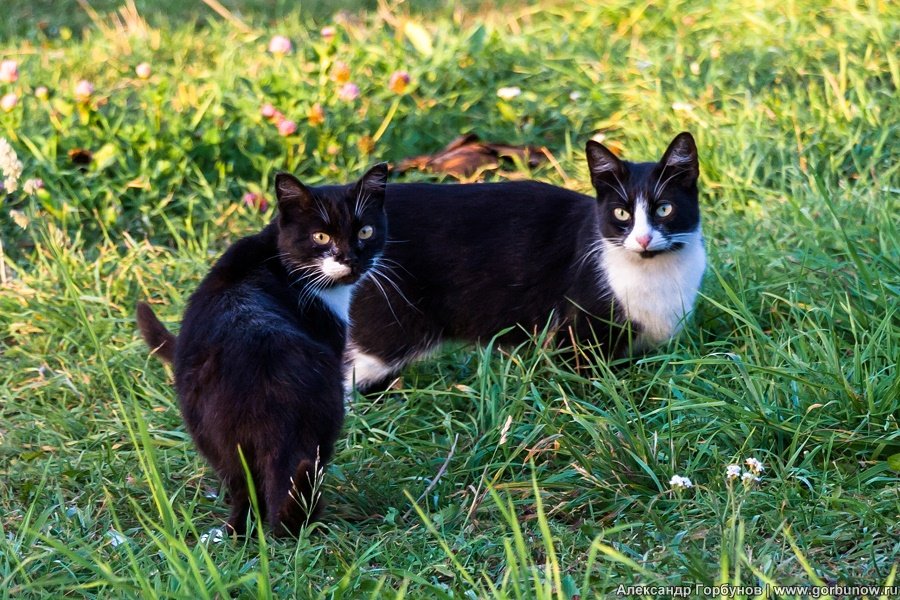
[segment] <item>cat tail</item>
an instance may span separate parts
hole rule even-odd
[[[166,328],[158,319],[150,306],[144,302],[138,302],[137,307],[137,322],[142,335],[146,343],[157,356],[166,362],[173,363],[176,343],[176,337],[170,332]]]

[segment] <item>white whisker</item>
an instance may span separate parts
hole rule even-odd
[[[617,184],[619,187],[619,194],[623,201],[627,203],[627,193],[625,190],[624,186],[618,176],[614,171],[613,175]]]
[[[359,219],[365,211],[371,199],[371,194],[365,193],[365,189],[361,188],[356,198],[354,209],[354,215]]]
[[[575,262],[575,266],[576,270],[581,268],[586,263],[593,258],[599,258],[599,255],[603,248],[604,243],[604,239],[600,238],[598,233],[598,239],[587,246],[587,247],[580,259]],[[594,269],[599,268],[599,259],[598,263],[594,265]]]
[[[389,268],[394,267],[398,267],[402,269],[408,273],[408,274],[412,275],[412,273],[401,264],[398,262],[380,255],[374,262],[378,265],[381,265],[382,262],[386,263],[390,263],[388,266]]]
[[[618,181],[618,178],[616,178],[619,186],[618,188],[608,183],[609,182],[602,181],[602,183],[614,191],[623,201],[627,203],[627,197],[622,186],[621,182]]]
[[[659,198],[659,195],[664,191],[666,186],[672,179],[681,174],[687,172],[687,169],[682,168],[680,169],[676,169],[674,173],[670,176],[660,185],[662,177],[666,170],[665,167],[660,173],[658,177],[657,182],[654,188],[653,197],[655,198]]]
[[[375,260],[369,268],[369,272],[379,275],[384,278],[387,283],[392,286],[399,296],[405,301],[407,305],[415,311],[421,313],[422,311],[415,306],[413,304],[402,291],[399,286],[388,274],[388,272],[392,272],[392,268],[387,265],[383,265],[379,262],[380,258]]]
[[[389,309],[394,317],[395,321],[399,324],[401,323],[395,312],[388,296],[385,290],[381,284],[378,280],[375,272],[370,269],[366,274],[367,276],[371,275],[370,279],[376,286],[382,294],[386,301],[388,305]]]
[[[316,199],[315,204],[315,208],[317,212],[325,224],[326,223],[330,223],[329,217],[324,207],[318,199]]]
[[[323,273],[319,273],[310,280],[306,282],[298,297],[298,306],[304,307],[323,289],[332,279]],[[295,281],[295,283],[300,281],[304,278],[309,276],[303,276]]]

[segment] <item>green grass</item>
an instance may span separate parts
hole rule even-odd
[[[889,457],[900,454],[900,234],[898,4],[886,2],[772,2],[564,3],[536,9],[506,2],[502,9],[447,9],[354,13],[332,19],[321,8],[296,14],[288,3],[254,3],[241,14],[244,32],[198,3],[138,2],[141,18],[114,28],[99,1],[100,20],[24,0],[11,0],[2,51],[20,62],[21,79],[0,89],[21,95],[18,107],[0,115],[0,131],[46,191],[0,199],[3,263],[0,316],[0,597],[430,597],[569,598],[609,594],[620,584],[892,583],[900,563],[900,473]],[[350,181],[368,164],[436,150],[463,130],[496,140],[545,145],[559,164],[513,173],[589,191],[582,145],[596,131],[631,159],[656,159],[678,130],[693,131],[701,151],[704,223],[710,263],[694,322],[677,340],[633,365],[597,365],[588,378],[564,368],[537,342],[502,351],[457,346],[406,371],[403,389],[382,398],[357,398],[325,480],[326,520],[296,540],[199,541],[228,515],[212,472],[194,448],[180,420],[169,370],[148,355],[132,321],[135,300],[152,297],[161,316],[171,323],[218,252],[271,218],[241,204],[242,193],[269,191],[275,170],[293,170],[310,183]],[[750,457],[766,463],[761,483],[752,487],[725,484],[725,466]],[[328,73],[335,59],[346,62],[363,95],[353,104],[340,102]],[[258,113],[267,100],[300,124],[297,135],[284,139]],[[296,53],[279,59],[264,52],[275,32],[292,38]],[[90,110],[72,101],[72,86],[85,77],[97,88]],[[386,87],[396,69],[409,70],[413,84],[399,97]],[[75,147],[93,150],[95,161],[83,171],[67,157]],[[696,487],[676,494],[667,483],[673,474],[690,476]],[[326,123],[312,127],[305,116],[316,101],[325,107]],[[520,97],[501,102],[494,91],[511,84],[523,88]],[[134,78],[134,66],[146,60],[154,69],[148,82]],[[326,44],[317,31],[336,22],[337,38]],[[46,102],[31,93],[40,84],[51,89]],[[53,27],[39,29],[40,9]]]

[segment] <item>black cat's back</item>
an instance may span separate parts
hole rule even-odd
[[[231,246],[215,264],[188,301],[175,359],[176,367],[184,364],[190,346],[208,344],[220,338],[236,341],[239,351],[250,339],[260,334],[271,335],[293,333],[304,336],[314,345],[327,344],[333,353],[342,347],[345,337],[345,323],[320,301],[306,303],[299,311],[299,293],[289,285],[289,274],[278,259],[277,230],[272,224],[259,233],[240,239]]]
[[[352,335],[350,358],[356,365],[358,381],[370,382],[391,375],[410,360],[427,353],[445,339],[479,340],[517,324],[546,325],[553,311],[559,323],[572,313],[577,303],[588,303],[599,312],[606,312],[609,305],[599,306],[603,284],[587,256],[596,228],[596,199],[545,183],[527,182],[451,185],[427,184],[392,184],[387,187],[385,208],[390,225],[389,239],[374,275],[357,290],[351,309]],[[530,333],[521,328],[508,333],[507,340],[522,339]]]
[[[384,257],[373,276],[354,298],[348,363],[352,364],[352,382],[364,392],[384,386],[407,364],[422,357],[445,340],[480,341],[503,333],[504,341],[548,328],[565,347],[576,350],[584,344],[598,349],[601,355],[622,355],[660,345],[676,335],[693,309],[706,264],[700,222],[698,194],[699,159],[693,137],[687,131],[676,136],[657,163],[626,163],[597,142],[589,141],[585,149],[596,198],[535,182],[464,185],[389,185],[386,207],[391,228]]]
[[[286,271],[277,258],[274,230],[271,226],[259,234],[237,241],[219,260],[190,299],[176,346],[174,368],[178,393],[185,422],[197,445],[230,488],[232,506],[231,527],[240,532],[250,506],[239,448],[253,476],[263,512],[272,524],[294,530],[308,517],[289,495],[292,483],[300,495],[309,494],[308,480],[317,457],[322,465],[330,458],[343,418],[341,375],[345,325],[321,302],[312,301],[301,311],[297,310],[297,295],[286,284]]]
[[[386,207],[391,224],[389,242],[384,259],[395,261],[411,274],[408,298],[413,303],[432,303],[424,309],[437,317],[444,335],[467,338],[477,337],[489,321],[508,323],[510,311],[529,316],[536,307],[547,305],[541,297],[550,289],[571,286],[569,267],[580,258],[567,238],[586,235],[594,206],[593,198],[537,182],[513,182],[509,183],[467,185],[466,195],[459,195],[452,185],[402,184],[387,186]],[[431,236],[430,243],[406,247],[402,241],[416,235],[418,230]],[[368,283],[359,290],[355,306],[364,306],[364,297],[377,295],[374,284]],[[529,240],[509,234],[520,230]],[[518,302],[511,305],[508,300],[512,295]],[[530,224],[536,221],[542,223],[539,229]]]
[[[383,200],[388,167],[384,163],[371,168],[355,185],[308,188],[290,174],[276,175],[277,218],[259,233],[236,241],[218,260],[189,299],[178,338],[170,334],[145,303],[138,306],[138,323],[146,342],[165,360],[174,359],[175,382],[184,421],[196,444],[228,488],[231,511],[227,524],[236,532],[243,533],[250,508],[249,480],[255,485],[260,511],[275,533],[295,532],[318,513],[318,479],[330,458],[343,421],[343,380],[348,306],[352,291],[382,251],[386,234]]]

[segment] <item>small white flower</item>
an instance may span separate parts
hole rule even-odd
[[[15,108],[18,103],[18,94],[11,92],[4,95],[0,99],[0,108],[5,112],[11,112]]]
[[[23,212],[18,210],[12,209],[9,213],[14,223],[22,229],[27,229],[30,224],[30,219]],[[70,511],[78,511],[74,508],[70,508],[72,509],[67,510],[67,516],[74,516],[68,512]]]
[[[114,529],[110,529],[105,535],[110,539],[110,544],[112,547],[116,547],[127,542],[127,538],[122,534]]]
[[[521,94],[522,92],[521,88],[514,86],[510,87],[502,87],[497,90],[497,96],[504,100],[510,100],[515,98]]]
[[[292,51],[292,44],[291,40],[284,36],[280,35],[277,35],[271,38],[268,48],[269,52],[278,55],[286,55]]]
[[[677,101],[672,104],[672,108],[674,111],[689,112],[693,111],[694,107],[689,103]]]
[[[747,485],[760,481],[759,477],[754,475],[752,472],[747,471],[742,474],[741,479],[744,484]]]
[[[19,79],[18,63],[14,60],[3,60],[0,64],[0,82],[5,83],[13,83]]]
[[[135,71],[136,75],[141,79],[147,79],[151,76],[152,72],[151,65],[147,62],[142,62],[136,66]]]
[[[26,194],[31,195],[35,194],[36,192],[44,187],[44,183],[43,180],[36,178],[26,180],[23,186],[23,190]]]
[[[509,415],[501,429],[501,438],[499,444],[501,446],[505,444],[507,440],[507,435],[511,426],[512,422],[512,417],[513,416]]]
[[[23,163],[19,161],[15,151],[5,138],[0,138],[0,171],[4,175],[3,187],[7,193],[13,193],[18,187],[18,181],[22,174],[23,168]]]
[[[741,469],[740,465],[735,464],[731,464],[726,467],[726,479],[729,481],[733,481],[741,476]]]
[[[762,462],[756,459],[751,457],[746,459],[745,464],[749,470],[752,474],[757,475],[761,474],[765,470]]]
[[[689,478],[678,475],[673,475],[669,482],[673,489],[678,490],[692,488],[693,484]]]
[[[92,83],[86,80],[79,80],[74,88],[74,95],[77,101],[84,103],[89,101],[95,89]]]
[[[206,544],[210,542],[217,544],[222,542],[224,539],[224,533],[222,528],[213,528],[207,533],[202,534],[200,538],[200,544]]]
[[[577,91],[572,91],[569,96],[570,100],[574,102],[579,100],[582,96],[581,92]]]

